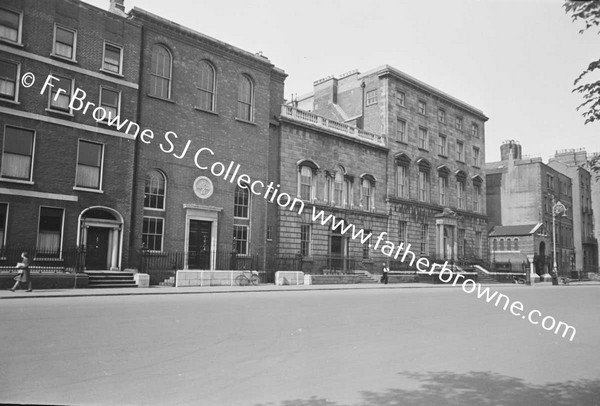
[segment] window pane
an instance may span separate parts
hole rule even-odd
[[[30,130],[21,129],[7,126],[5,131],[4,148],[4,152],[23,155],[32,155],[33,146],[34,132]]]
[[[13,41],[18,41],[18,35],[20,16],[19,14],[6,10],[0,9],[0,38],[4,38]]]
[[[15,96],[16,83],[17,75],[17,65],[6,61],[0,61],[0,97],[8,98],[12,100]]]
[[[91,166],[100,166],[101,158],[102,145],[83,141],[80,141],[79,148],[78,163]]]
[[[103,64],[104,69],[114,72],[119,73],[120,71],[121,52],[121,48],[113,46],[109,44],[105,44],[104,66]]]

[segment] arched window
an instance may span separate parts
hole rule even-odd
[[[215,110],[216,75],[214,67],[208,61],[200,61],[200,81],[198,89],[199,91],[199,97],[198,108],[205,110],[211,111]]]
[[[492,249],[493,251],[497,251],[498,248],[498,244],[496,239],[494,238],[492,241]]]
[[[504,251],[504,239],[500,239],[499,242],[499,249],[500,251]]]
[[[172,59],[171,54],[168,49],[161,45],[154,45],[152,51],[150,87],[150,95],[166,99],[171,99]]]
[[[360,189],[361,193],[361,203],[364,210],[371,211],[374,209],[374,202],[375,178],[372,176],[364,173],[361,177]]]
[[[165,209],[165,188],[166,184],[165,177],[162,173],[156,170],[152,170],[146,175],[144,194],[144,208],[163,210]]]
[[[233,237],[235,249],[238,255],[247,255],[249,251],[250,227],[250,195],[248,186],[241,187],[237,185],[234,194],[234,212]]]
[[[519,242],[518,238],[515,238],[513,242],[513,250],[518,251],[519,251]]]
[[[509,237],[506,242],[506,249],[509,251],[513,250],[512,249],[512,241]]]
[[[302,166],[300,172],[300,195],[302,200],[312,200],[312,192],[313,174],[312,169],[307,166]]]
[[[245,75],[241,75],[238,87],[238,109],[237,118],[242,120],[249,121],[253,121],[253,100],[254,94],[253,84],[250,78]]]
[[[345,169],[341,166],[338,166],[335,171],[333,187],[333,201],[335,205],[341,206],[343,202],[344,182]]]
[[[319,166],[311,160],[307,159],[308,160],[302,160],[297,162],[298,170],[298,195],[302,200],[311,201],[315,198],[315,182],[317,173]]]

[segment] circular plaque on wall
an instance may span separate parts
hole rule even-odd
[[[214,188],[212,181],[208,177],[204,176],[199,176],[201,177],[196,178],[194,182],[193,187],[195,193],[199,198],[203,199],[207,199],[213,194]]]

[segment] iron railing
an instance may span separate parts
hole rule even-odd
[[[212,253],[208,252],[184,251],[163,251],[159,252],[153,251],[136,249],[129,252],[129,268],[135,268],[141,273],[145,273],[150,275],[150,285],[157,285],[164,281],[176,276],[177,270],[189,269],[198,270],[210,270],[212,261],[214,260],[214,270],[242,270],[242,269],[259,271],[261,278],[261,282],[266,282],[268,278],[261,272],[260,265],[260,258],[258,254],[242,255],[237,254],[235,251],[220,249]]]
[[[62,272],[75,273],[79,273],[83,272],[85,264],[85,251],[78,248],[65,249],[60,251],[39,250],[35,248],[12,248],[2,247],[0,250],[0,270],[9,272],[16,271],[16,264],[22,260],[21,255],[24,251],[29,254],[30,264],[30,271],[40,273],[57,273]]]

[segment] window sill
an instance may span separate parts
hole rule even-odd
[[[3,182],[15,183],[29,185],[34,185],[34,182],[29,180],[23,180],[17,179],[5,178],[0,176],[0,181]]]
[[[257,125],[256,123],[252,121],[248,121],[244,119],[238,118],[236,116],[235,120],[239,122],[255,126]]]
[[[421,147],[418,147],[418,148],[420,151],[429,152],[429,150],[425,148]]]
[[[457,159],[456,162],[458,163],[465,164],[465,162],[459,159]]]
[[[198,111],[210,114],[217,116],[219,116],[219,115],[216,111],[212,110],[208,110],[195,106],[194,105],[194,109],[197,111]]]
[[[162,208],[152,208],[144,207],[144,210],[146,210],[158,212],[165,212],[165,209],[164,208],[160,209]]]
[[[0,98],[0,102],[4,102],[16,105],[20,105],[21,103],[17,100],[13,100],[4,98]]]
[[[470,165],[473,167],[477,169],[481,169],[479,165]]]
[[[154,99],[159,100],[170,103],[175,104],[176,104],[174,100],[170,99],[168,99],[157,96],[151,94],[147,94],[147,96]]]
[[[104,191],[100,189],[93,189],[80,187],[74,186],[73,189],[75,191],[88,192],[100,194],[104,194]]]
[[[447,159],[448,157],[447,155],[443,154],[442,155],[441,153],[437,155],[442,158]]]
[[[23,48],[24,46],[25,45],[21,42],[17,42],[2,38],[0,39],[0,43],[12,46]]]
[[[407,141],[395,140],[394,141],[399,144],[408,146],[409,145]]]
[[[74,115],[73,113],[59,110],[57,110],[50,108],[46,108],[45,111],[49,113],[63,115],[63,116],[74,117]]]
[[[124,76],[123,74],[119,72],[115,72],[101,68],[98,70],[103,73],[107,74],[111,76],[122,78],[124,78]]]
[[[64,56],[59,55],[54,53],[52,53],[49,55],[53,58],[57,59],[73,64],[78,64],[78,61],[75,59],[71,59]]]

